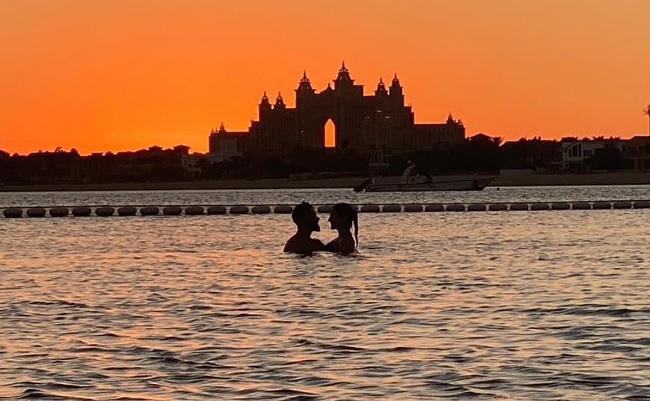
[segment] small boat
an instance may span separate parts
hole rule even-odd
[[[397,183],[389,178],[382,182],[378,182],[373,178],[369,178],[353,188],[355,192],[398,192],[421,191],[481,191],[497,177],[493,176],[479,176],[475,175],[467,176],[412,176],[410,175],[415,165],[411,163],[404,171],[401,178]]]

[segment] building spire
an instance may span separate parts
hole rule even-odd
[[[264,105],[269,103],[269,99],[265,90],[261,99],[260,105]]]
[[[283,98],[280,92],[278,92],[278,95],[275,102],[275,108],[282,107],[280,108],[284,108],[285,104],[284,103]]]
[[[258,108],[260,116],[265,113],[272,109],[268,96],[266,91],[264,91]]]
[[[380,77],[375,93],[377,95],[386,95],[387,93],[387,91],[382,77]]]
[[[351,79],[349,72],[345,65],[345,64],[344,60],[341,67],[338,72],[338,76],[337,77],[336,82],[341,82],[352,83],[354,80]]]
[[[314,92],[309,79],[307,75],[305,70],[304,69],[303,74],[303,75],[299,82],[298,88],[296,90],[298,97],[302,97],[307,94],[313,94]]]

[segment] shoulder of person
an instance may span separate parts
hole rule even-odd
[[[293,252],[296,247],[296,240],[295,236],[292,236],[292,237],[288,239],[284,247],[284,252]]]

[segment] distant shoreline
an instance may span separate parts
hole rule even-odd
[[[132,191],[177,190],[228,190],[251,189],[324,189],[339,188],[350,189],[363,181],[366,177],[346,177],[340,178],[305,180],[292,180],[280,178],[274,179],[248,180],[244,179],[230,180],[204,180],[173,182],[122,183],[68,184],[10,185],[0,185],[0,192],[44,192],[67,191]],[[594,185],[650,185],[650,172],[621,172],[577,174],[540,174],[506,175],[499,176],[491,183],[489,187],[534,186],[571,186]]]

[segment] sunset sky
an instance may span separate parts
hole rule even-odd
[[[315,88],[321,90],[334,79],[343,59],[356,82],[365,85],[367,94],[374,90],[380,75],[387,81],[396,71],[404,88],[406,102],[412,104],[417,123],[443,122],[450,111],[465,124],[468,136],[480,132],[505,138],[613,135],[623,137],[648,133],[648,117],[641,112],[650,101],[650,0],[273,0],[136,0],[0,0],[0,149],[13,153],[75,148],[82,153],[143,149],[156,144],[167,148],[181,143],[191,147],[191,151],[206,152],[208,132],[223,122],[228,130],[246,130],[257,114],[257,105],[264,90],[273,100],[280,90],[289,106],[294,106],[294,90],[305,69]]]

